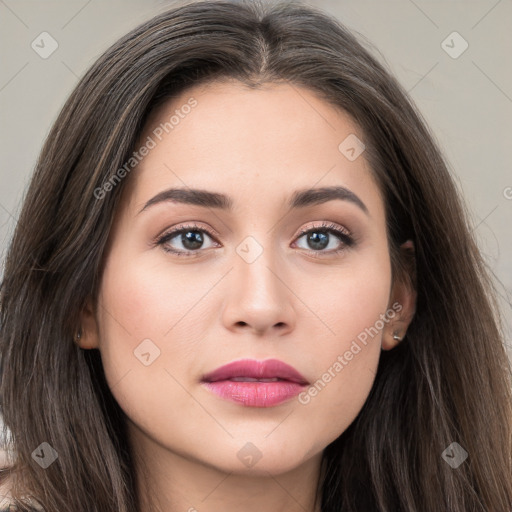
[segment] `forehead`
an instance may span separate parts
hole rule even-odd
[[[152,146],[130,176],[130,202],[133,207],[139,207],[153,195],[168,187],[185,187],[222,191],[241,203],[247,204],[253,202],[256,194],[264,194],[269,201],[285,202],[289,199],[291,191],[297,189],[340,185],[366,197],[366,202],[373,203],[381,201],[381,196],[363,152],[359,157],[352,161],[342,152],[345,140],[365,140],[361,129],[348,114],[319,98],[315,92],[303,87],[287,83],[267,84],[259,89],[251,89],[237,81],[210,83],[192,87],[164,103],[150,116],[135,148]]]

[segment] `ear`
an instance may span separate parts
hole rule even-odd
[[[401,251],[406,252],[405,256],[407,260],[408,275],[399,277],[394,283],[391,291],[389,309],[395,304],[396,315],[386,326],[383,332],[382,343],[382,350],[389,350],[393,348],[403,339],[416,311],[416,302],[417,298],[416,283],[414,244],[410,239],[400,246]],[[401,339],[394,339],[395,334]]]
[[[86,304],[80,316],[80,326],[81,334],[78,340],[75,337],[75,341],[80,348],[85,349],[95,349],[99,348],[99,333],[95,310],[92,299],[88,299]]]

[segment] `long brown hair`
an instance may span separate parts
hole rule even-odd
[[[282,81],[308,87],[332,105],[349,113],[363,130],[368,161],[384,196],[393,279],[412,279],[417,289],[416,312],[404,340],[394,349],[382,353],[374,386],[362,410],[347,430],[323,451],[323,473],[318,488],[323,512],[360,511],[399,511],[504,512],[512,509],[512,414],[511,373],[493,280],[474,240],[467,212],[433,136],[404,89],[363,43],[338,21],[316,9],[296,2],[263,4],[246,1],[202,1],[175,7],[140,25],[109,48],[87,72],[64,105],[42,148],[6,259],[0,298],[1,395],[3,416],[16,455],[9,473],[16,476],[13,493],[21,510],[30,510],[21,498],[28,492],[49,512],[137,512],[139,506],[132,452],[127,441],[124,415],[105,382],[99,350],[81,350],[73,341],[81,310],[89,297],[95,297],[101,280],[106,242],[127,176],[99,200],[96,194],[129,159],[150,112],[165,100],[195,84],[230,77],[256,88],[262,83]],[[31,455],[44,441],[56,450],[59,459],[44,470]],[[441,456],[452,442],[460,443],[469,457],[455,470]],[[404,260],[399,245],[410,238],[415,243],[415,269]]]

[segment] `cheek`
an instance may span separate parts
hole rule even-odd
[[[355,418],[364,404],[374,382],[381,350],[382,329],[394,314],[394,310],[388,309],[388,305],[391,282],[391,271],[386,252],[379,254],[362,254],[358,262],[340,271],[334,282],[318,281],[323,283],[320,289],[316,290],[311,308],[328,328],[321,326],[325,334],[317,337],[318,343],[315,351],[316,371],[315,380],[309,388],[299,396],[299,403],[310,412],[308,421],[312,428],[333,439],[343,432]]]
[[[104,271],[99,299],[100,350],[106,379],[114,397],[129,419],[148,433],[157,425],[178,426],[176,411],[199,415],[198,407],[184,388],[188,385],[186,371],[192,364],[197,340],[204,334],[204,328],[196,323],[197,313],[192,307],[206,291],[207,284],[193,286],[180,271],[171,273],[142,258],[124,258],[118,253],[112,251]]]
[[[173,318],[166,316],[163,311],[163,304],[171,311],[177,306],[177,300],[170,293],[164,299],[162,290],[165,283],[157,282],[146,265],[137,264],[134,258],[124,257],[121,251],[113,250],[110,254],[102,276],[102,284],[99,296],[98,321],[99,325],[99,345],[106,376],[111,388],[121,381],[132,380],[140,369],[145,367],[145,360],[158,361],[162,354],[162,332],[169,330],[173,323]],[[153,362],[148,368],[155,367]],[[144,350],[138,350],[139,346]]]
[[[389,258],[384,243],[381,250],[367,250],[352,254],[334,271],[330,268],[304,269],[304,274],[308,274],[308,279],[299,280],[301,286],[293,290],[301,297],[305,297],[308,307],[323,324],[320,336],[327,341],[324,346],[339,350],[348,349],[352,340],[373,326],[387,310],[391,288],[391,270]],[[379,331],[383,327],[381,322],[378,323]]]
[[[197,377],[186,370],[197,367],[196,362],[201,352],[207,327],[213,321],[208,315],[218,315],[218,308],[209,308],[208,293],[214,287],[218,277],[216,273],[192,271],[192,267],[171,266],[159,257],[155,263],[154,255],[129,255],[128,251],[116,251],[115,247],[110,254],[104,270],[99,298],[100,351],[107,381],[117,401],[130,417],[135,418],[143,416],[142,421],[152,415],[160,421],[171,421],[166,412],[179,405],[183,409],[190,404],[190,396],[182,389]]]
[[[204,331],[197,323],[198,311],[201,307],[200,302],[215,283],[215,275],[198,277],[198,272],[184,270],[178,266],[172,268],[164,261],[155,262],[151,255],[147,257],[122,258],[113,253],[111,259],[117,263],[106,267],[103,277],[100,301],[103,307],[100,323],[102,327],[102,344],[106,345],[118,343],[130,345],[133,349],[143,340],[149,338],[166,350],[174,350],[176,338],[192,344]],[[198,332],[193,332],[196,325]]]

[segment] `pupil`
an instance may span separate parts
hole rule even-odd
[[[202,236],[200,232],[196,231],[189,231],[182,234],[182,242],[185,248],[192,250],[200,248],[203,242]]]
[[[325,248],[328,244],[328,236],[326,233],[318,232],[312,232],[308,237],[308,242],[312,243],[314,249],[321,249]]]

